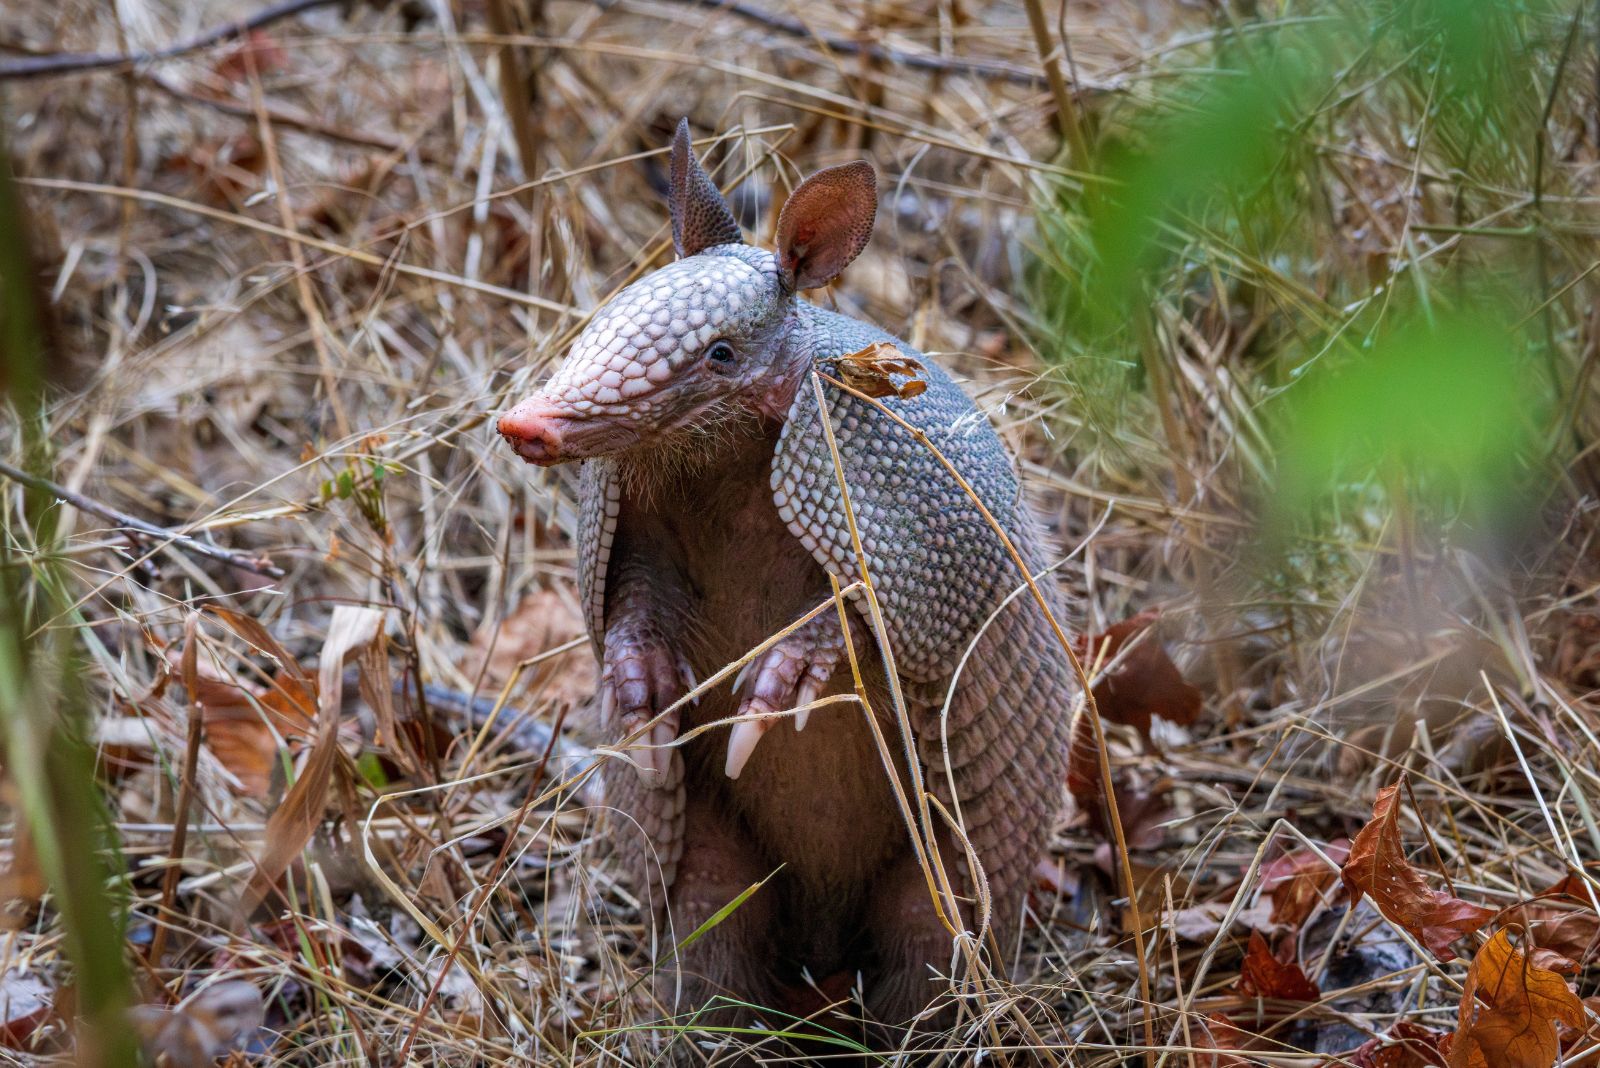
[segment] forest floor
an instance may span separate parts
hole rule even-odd
[[[264,9],[242,0],[20,0],[0,15],[0,110],[50,339],[43,422],[0,425],[0,521],[18,638],[48,682],[7,689],[0,1062],[44,1064],[121,1006],[87,976],[131,972],[144,1048],[175,1064],[635,1064],[667,1045],[690,1063],[724,1063],[740,1041],[777,1064],[795,1058],[776,1038],[651,1023],[646,923],[600,839],[595,668],[577,609],[572,478],[521,463],[493,432],[492,418],[537,383],[608,294],[670,256],[664,148],[684,115],[755,242],[768,243],[786,190],[816,167],[864,156],[877,164],[882,196],[874,241],[827,299],[902,336],[958,373],[1010,443],[1061,554],[1077,632],[1106,704],[1105,745],[1124,833],[1107,834],[1096,743],[1080,708],[1076,768],[1034,890],[1022,954],[961,987],[959,1023],[906,1041],[957,1064],[1414,1066],[1600,1064],[1600,524],[1595,32],[1585,4],[1485,2],[1483,27],[1430,0],[1294,3],[1085,0],[1042,6],[1046,62],[1025,1],[859,0],[837,5],[492,0],[313,3],[251,31],[127,66],[89,55],[155,52]],[[89,738],[114,844],[30,788],[59,763],[36,740]],[[126,931],[90,938],[60,875],[101,869]],[[882,1063],[846,990],[816,1012],[843,1057]],[[1411,378],[1379,362],[1416,352]]]

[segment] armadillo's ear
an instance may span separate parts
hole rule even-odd
[[[680,257],[692,256],[709,247],[740,242],[743,237],[737,221],[714,183],[704,170],[693,152],[688,123],[686,118],[680,120],[672,146],[670,207],[674,246]]]
[[[835,278],[865,247],[872,231],[877,205],[876,177],[873,167],[865,159],[819,171],[796,188],[782,209],[777,226],[777,257],[781,283],[790,291],[820,287]]]

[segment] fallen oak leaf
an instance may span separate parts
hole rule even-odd
[[[1228,1055],[1229,1051],[1244,1051],[1250,1048],[1257,1037],[1241,1029],[1225,1013],[1211,1013],[1205,1017],[1200,1026],[1191,1028],[1190,1040],[1198,1051],[1218,1051],[1191,1057],[1194,1068],[1250,1068],[1250,1062],[1241,1057]]]
[[[240,980],[226,980],[203,988],[173,1010],[151,1005],[136,1006],[128,1011],[129,1019],[149,1062],[169,1068],[206,1068],[228,1053],[244,1047],[261,1026],[265,1015],[265,1004],[262,994],[253,984]]]
[[[1297,961],[1283,959],[1274,953],[1260,932],[1252,931],[1241,967],[1241,974],[1236,986],[1239,993],[1249,997],[1306,1002],[1320,1000],[1321,990],[1305,974]],[[1283,943],[1292,954],[1294,945],[1293,938]]]
[[[1365,892],[1387,920],[1416,937],[1444,963],[1456,958],[1449,944],[1476,931],[1496,915],[1495,910],[1477,906],[1427,886],[1423,874],[1406,860],[1399,825],[1398,793],[1400,781],[1380,791],[1373,810],[1373,818],[1359,831],[1340,874],[1353,902]]]
[[[1267,894],[1272,904],[1271,918],[1273,923],[1299,928],[1324,901],[1324,894],[1340,879],[1340,869],[1332,867],[1314,850],[1306,848],[1289,852],[1263,865],[1260,872],[1263,892]],[[1341,838],[1324,846],[1323,853],[1337,864],[1343,864],[1350,854],[1350,840]]]
[[[1204,700],[1199,690],[1188,683],[1153,634],[1132,647],[1128,644],[1158,621],[1159,612],[1147,610],[1113,625],[1101,634],[1082,637],[1075,642],[1080,660],[1089,671],[1101,664],[1102,674],[1091,684],[1096,708],[1103,719],[1133,727],[1145,740],[1149,738],[1153,716],[1184,726],[1191,725],[1197,719]]]
[[[1501,929],[1473,956],[1460,1001],[1457,1031],[1451,1039],[1447,1062],[1450,1068],[1551,1068],[1559,1052],[1557,1022],[1579,1030],[1586,1024],[1585,1007],[1560,975],[1537,966],[1512,943],[1507,929]]]
[[[1370,1040],[1348,1055],[1347,1059],[1331,1063],[1324,1068],[1342,1068],[1345,1064],[1353,1068],[1445,1068],[1446,1062],[1441,1045],[1448,1035],[1402,1019],[1394,1025],[1387,1036]]]
[[[315,734],[296,779],[269,818],[265,830],[265,847],[240,901],[246,915],[259,905],[311,838],[322,817],[338,752],[338,734],[342,693],[341,676],[345,659],[383,641],[385,613],[381,610],[342,604],[334,609],[319,663],[317,691],[320,695]],[[366,671],[376,658],[362,657],[362,670]]]

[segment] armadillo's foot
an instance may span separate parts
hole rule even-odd
[[[607,632],[600,690],[602,719],[608,732],[623,739],[639,735],[628,747],[643,783],[652,789],[665,784],[680,724],[679,712],[662,713],[697,685],[687,660],[674,650],[663,634],[650,624],[636,623],[617,625]]]
[[[763,735],[777,723],[781,713],[794,709],[794,729],[803,731],[810,714],[809,706],[818,699],[838,664],[846,657],[846,640],[836,615],[826,612],[790,634],[747,665],[735,682],[735,691],[745,694],[738,713],[743,718],[733,726],[729,739],[725,770],[728,777],[737,779]]]

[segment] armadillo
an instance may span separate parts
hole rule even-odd
[[[1074,680],[1070,664],[1004,544],[957,480],[892,412],[921,433],[967,481],[1035,575],[1048,566],[1046,541],[1023,499],[1012,456],[984,414],[940,365],[876,327],[810,303],[800,293],[828,285],[868,244],[877,207],[876,174],[865,160],[824,169],[797,186],[780,213],[773,252],[745,243],[738,223],[695,155],[684,122],[671,148],[670,216],[677,259],[625,287],[595,313],[544,386],[500,417],[497,430],[524,460],[540,465],[579,462],[578,583],[601,672],[600,705],[610,737],[633,740],[605,770],[613,840],[667,933],[658,943],[657,997],[670,1008],[695,1009],[720,993],[751,1005],[782,1005],[806,976],[861,975],[865,1006],[880,1022],[901,1023],[931,1006],[959,964],[952,931],[986,916],[1003,954],[1016,944],[1031,873],[1060,802]],[[837,380],[838,361],[879,342],[922,364],[920,386],[870,401]],[[822,605],[826,607],[690,703],[679,699]],[[937,909],[925,871],[940,863],[964,905]],[[758,882],[763,887],[679,953],[671,948]],[[858,586],[838,612],[829,575],[846,588],[867,575],[881,619]],[[934,813],[919,850],[913,844],[918,808]],[[917,778],[939,805],[919,805]],[[855,664],[867,703],[856,700]]]

